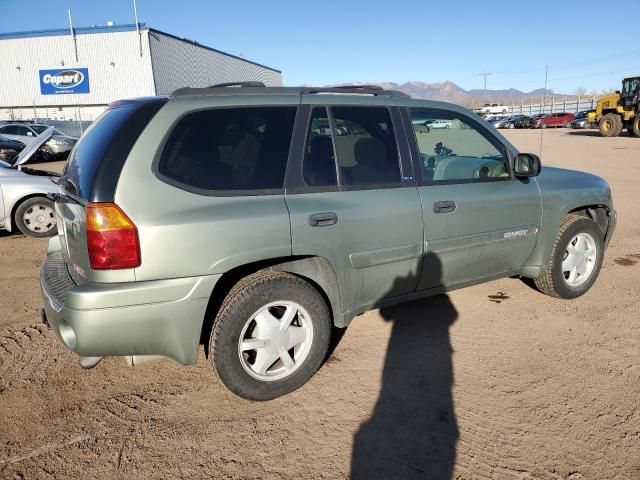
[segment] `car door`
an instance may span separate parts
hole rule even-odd
[[[533,251],[540,233],[541,211],[540,193],[535,179],[521,180],[513,177],[511,164],[512,150],[480,122],[458,110],[409,108],[404,111],[405,125],[411,125],[411,117],[416,115],[452,121],[453,127],[446,130],[406,129],[412,148],[423,211],[425,254],[418,290],[447,286],[455,286],[485,278],[516,272],[523,266]],[[442,267],[442,272],[438,265],[432,265],[436,260]]]
[[[299,147],[293,150],[290,157],[285,198],[290,214],[293,255],[312,255],[322,257],[329,261],[335,271],[340,288],[342,306],[344,314],[356,314],[369,308],[383,299],[414,292],[417,286],[423,246],[423,231],[420,198],[415,184],[407,144],[398,144],[396,132],[403,127],[397,108],[391,105],[344,105],[330,100],[328,96],[303,95],[294,143]],[[362,97],[363,102],[380,99]]]

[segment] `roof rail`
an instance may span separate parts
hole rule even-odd
[[[219,84],[204,88],[196,88],[186,87],[175,90],[171,95],[175,97],[196,96],[237,95],[265,95],[269,94],[276,95],[332,94],[343,94],[369,95],[387,97],[399,97],[410,98],[410,96],[402,92],[391,90],[386,90],[379,86],[375,85],[338,86],[332,87],[266,87],[262,82],[229,82],[231,83]]]
[[[367,84],[363,85],[343,85],[331,87],[310,87],[301,89],[301,94],[329,93],[350,94],[367,94],[377,96],[400,97],[410,98],[410,96],[402,92],[394,90],[386,90],[377,85],[372,85]]]
[[[215,84],[207,88],[213,88],[236,87],[265,87],[265,83],[258,81],[240,81],[236,82],[230,82]]]

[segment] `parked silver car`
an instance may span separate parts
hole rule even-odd
[[[43,237],[55,235],[57,231],[53,202],[48,198],[46,194],[59,192],[59,187],[50,180],[54,177],[60,176],[59,174],[23,167],[24,163],[33,157],[36,151],[51,138],[54,131],[54,127],[50,127],[35,138],[18,156],[13,165],[0,160],[0,228],[11,232],[16,228],[24,234],[35,237]]]
[[[27,145],[31,144],[42,133],[49,128],[53,128],[53,132],[50,140],[45,143],[40,150],[41,155],[43,160],[48,161],[60,157],[66,158],[78,139],[68,135],[55,128],[40,124],[25,124],[12,123],[0,126],[0,135],[13,140],[17,140]]]

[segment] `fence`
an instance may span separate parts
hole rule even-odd
[[[584,99],[579,97],[576,99],[556,101],[551,97],[551,102],[542,104],[541,103],[537,104],[529,103],[512,104],[509,109],[509,113],[516,114],[521,114],[532,115],[544,113],[564,112],[571,113],[575,113],[582,111],[595,109],[598,100],[595,98]]]
[[[68,135],[76,137],[80,137],[83,132],[91,125],[92,121],[61,120],[43,119],[41,118],[36,120],[38,124],[39,123],[55,127],[55,128]]]

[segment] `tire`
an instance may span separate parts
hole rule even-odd
[[[25,235],[38,238],[53,236],[57,233],[57,228],[54,205],[52,201],[45,197],[39,196],[29,198],[18,205],[15,211],[14,218],[14,222],[18,229]]]
[[[271,400],[296,390],[308,381],[323,363],[328,349],[332,327],[331,317],[325,299],[311,284],[296,276],[281,272],[259,272],[243,279],[234,286],[224,300],[215,319],[209,341],[209,360],[224,384],[235,394],[245,399],[259,401]],[[290,312],[289,308],[297,309],[297,313],[288,322],[285,335],[283,334],[282,319]],[[306,332],[298,330],[296,337],[306,339],[292,347],[294,330],[301,327],[306,328]],[[255,348],[246,348],[265,338],[270,342]],[[283,351],[292,362],[289,366],[283,361]]]
[[[612,113],[606,113],[600,120],[598,124],[600,135],[606,137],[615,137],[620,135],[623,126],[619,115]]]
[[[43,162],[49,162],[54,160],[55,159],[55,155],[51,150],[51,149],[45,146],[39,150],[38,155],[40,157],[39,160]]]
[[[514,129],[515,127],[515,125],[511,123],[511,124],[508,125],[509,130],[510,129]]]
[[[604,241],[601,229],[594,221],[586,217],[570,214],[565,219],[558,232],[546,271],[542,276],[534,280],[537,289],[543,293],[555,297],[565,299],[571,299],[579,297],[588,291],[597,279],[602,265],[604,254]],[[582,253],[584,244],[588,248],[593,248],[594,256],[589,259],[585,257],[577,259],[578,266],[575,271],[567,276],[569,266],[574,262],[569,261],[571,255],[577,255],[577,253],[570,253],[570,246],[573,246],[573,251]],[[580,243],[572,243],[579,237],[585,241],[582,247]],[[578,274],[579,270],[585,271],[583,275]],[[563,269],[566,260],[568,262]]]
[[[636,137],[640,137],[640,113],[639,113],[635,115],[635,116],[631,121],[631,129],[629,130],[632,135]]]
[[[543,129],[547,128],[547,124],[545,123],[541,123],[540,126],[540,128],[544,128]]]
[[[571,128],[571,124],[570,122],[566,122],[564,125],[564,128]]]

